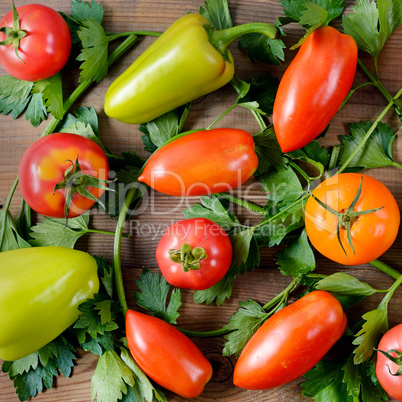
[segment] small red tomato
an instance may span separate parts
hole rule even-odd
[[[322,254],[332,260],[345,265],[355,265],[364,264],[376,259],[384,253],[394,242],[398,233],[400,222],[400,214],[398,205],[393,195],[385,185],[373,177],[358,173],[341,173],[325,180],[312,193],[316,198],[310,197],[306,205],[305,214],[305,224],[308,237],[314,247]],[[316,199],[322,202],[336,212],[338,216],[326,209]],[[360,195],[354,205],[354,201],[358,194],[360,187]],[[350,238],[348,234],[348,226],[350,226]]]
[[[158,265],[167,281],[171,284],[178,287],[199,290],[207,289],[215,284],[224,277],[230,266],[232,258],[232,246],[229,237],[222,227],[208,219],[202,218],[193,218],[177,222],[170,226],[161,238],[156,250],[156,257]]]
[[[290,152],[305,146],[324,131],[336,113],[349,91],[354,79],[357,63],[358,50],[354,39],[346,34],[342,34],[333,27],[326,26],[317,29],[310,34],[285,72],[280,82],[274,104],[272,117],[274,129],[280,146],[283,152]]]
[[[223,128],[194,132],[183,136],[169,143],[156,151],[148,160],[138,180],[147,184],[152,188],[162,193],[174,196],[196,196],[229,191],[238,187],[251,177],[258,167],[258,159],[254,149],[254,141],[252,136],[242,129]]]
[[[313,291],[274,314],[262,325],[252,337],[243,350],[235,367],[233,380],[235,385],[242,388],[253,390],[260,390],[273,388],[287,383],[303,375],[315,365],[343,335],[347,325],[347,319],[341,305],[337,299],[326,291]]]
[[[212,376],[212,366],[194,343],[185,335],[172,325],[158,318],[137,312],[129,309],[126,315],[126,331],[128,347],[134,359],[141,369],[153,380],[158,384],[184,398],[195,398],[201,394],[205,385]]]
[[[109,179],[109,166],[107,158],[100,146],[90,139],[80,135],[67,133],[55,133],[41,138],[30,146],[23,155],[19,165],[19,184],[23,198],[32,209],[38,213],[48,217],[57,218],[67,217],[65,208],[67,202],[69,218],[81,215],[92,207],[96,201],[79,193],[86,190],[97,199],[104,193],[104,189],[95,187]],[[67,194],[70,191],[75,191],[70,206]]]
[[[393,362],[382,353],[377,351],[376,373],[378,380],[383,388],[390,397],[398,401],[402,401],[402,375],[394,375],[401,369],[401,365]],[[386,332],[381,339],[377,349],[389,353],[392,357],[397,357],[397,353],[390,351],[395,350],[402,353],[402,324],[399,324]]]
[[[62,69],[66,63],[69,57],[71,48],[71,34],[67,24],[58,12],[44,5],[36,4],[28,4],[17,8],[20,31],[24,35],[19,41],[17,55],[12,43],[0,46],[0,65],[11,75],[21,80],[32,81],[42,80],[51,77]],[[0,27],[13,27],[13,12],[9,11],[0,22]],[[5,33],[0,32],[0,41],[5,41],[9,38]],[[11,38],[17,33],[10,33]]]

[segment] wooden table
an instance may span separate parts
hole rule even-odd
[[[132,236],[122,242],[123,273],[129,306],[134,307],[133,292],[136,288],[135,282],[143,266],[156,271],[155,247],[165,228],[173,222],[182,219],[181,210],[197,202],[197,198],[179,199],[166,196],[151,191],[147,198],[148,206],[142,214],[132,218],[125,231],[132,229]],[[238,307],[238,302],[250,297],[262,304],[269,300],[288,285],[291,279],[281,275],[273,258],[278,249],[263,248],[261,267],[239,277],[236,282],[231,299],[219,307],[212,305],[195,305],[192,300],[192,291],[182,290],[183,304],[178,322],[181,327],[196,330],[209,330],[221,328]],[[179,1],[165,0],[100,0],[105,10],[104,25],[106,32],[120,32],[134,30],[148,30],[163,31],[175,20],[189,11],[196,13],[203,2],[196,0]],[[309,400],[301,395],[300,379],[278,388],[261,392],[248,391],[234,387],[231,377],[236,358],[221,356],[222,338],[193,339],[212,363],[214,368],[214,375],[197,401],[296,401]],[[136,126],[129,126],[107,118],[103,110],[104,95],[111,82],[130,65],[133,61],[154,39],[147,37],[110,69],[108,77],[98,84],[92,86],[72,109],[81,106],[93,106],[98,113],[101,141],[115,153],[134,149],[145,159],[148,154],[143,150],[139,132]],[[1,163],[0,204],[4,205],[9,191],[17,173],[19,161],[25,149],[40,136],[47,122],[34,129],[23,117],[16,120],[2,114],[0,118],[0,159]],[[386,101],[374,88],[367,87],[354,94],[346,106],[342,108],[334,119],[327,135],[320,142],[327,147],[338,142],[338,135],[347,134],[347,122],[374,120],[385,107]],[[71,378],[58,377],[54,388],[38,396],[37,401],[90,401],[90,382],[97,360],[96,356],[81,351]],[[234,102],[236,94],[229,86],[194,102],[185,128],[206,127],[229,106]],[[283,10],[278,0],[231,0],[230,7],[235,24],[259,21],[273,23]],[[379,62],[383,83],[393,95],[400,89],[402,78],[402,31],[400,27],[388,41]],[[317,254],[317,272],[327,274],[339,271],[349,273],[379,288],[388,288],[392,282],[390,278],[370,265],[347,267],[338,265]],[[252,62],[233,44],[231,50],[235,59],[238,77],[245,79],[268,72],[279,79],[295,52],[286,49],[286,63],[274,67]],[[86,235],[77,244],[77,248],[102,255],[111,263],[113,252],[113,237],[95,235]],[[402,208],[402,174],[398,168],[381,168],[366,172],[384,182],[393,193]],[[256,122],[247,110],[237,108],[219,123],[220,127],[228,126],[246,129],[253,133],[259,131]],[[402,234],[382,257],[383,261],[402,272]],[[357,322],[364,312],[376,308],[381,296],[372,296],[347,312],[350,322]],[[398,289],[389,306],[390,327],[402,321],[402,290]],[[265,195],[251,179],[239,191],[251,201],[264,206]],[[6,374],[0,373],[0,401],[18,401],[14,389]],[[116,221],[104,215],[96,214],[91,217],[91,227],[114,231]],[[286,27],[287,36],[283,40],[289,47],[297,41],[303,31],[295,24]],[[37,0],[62,12],[70,13],[70,3],[63,0]],[[234,206],[236,214],[244,221],[257,222],[259,217]],[[395,160],[402,162],[402,141],[397,137],[393,147]],[[399,126],[395,113],[389,112],[383,120],[395,127]],[[11,207],[11,211],[15,216],[19,211],[20,197],[18,190]],[[12,2],[1,1],[0,16],[9,11]],[[75,77],[66,78],[66,92],[75,87]],[[367,80],[359,69],[355,79],[355,85]],[[182,401],[183,399],[167,391],[168,401]],[[27,0],[17,0],[17,6],[32,3]],[[369,63],[369,58],[362,53],[361,58]],[[34,214],[34,220],[41,219]],[[347,10],[351,9],[349,0]]]

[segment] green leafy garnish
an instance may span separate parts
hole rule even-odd
[[[233,24],[227,0],[204,0],[204,7],[200,7],[199,13],[205,17],[213,27],[217,30],[221,30],[229,28],[233,26]]]
[[[171,293],[169,303],[167,300],[169,294],[170,286],[162,275],[159,277],[158,273],[152,274],[152,272],[144,268],[140,278],[140,279],[135,282],[140,290],[134,293],[135,298],[138,305],[152,312],[153,315],[166,321],[169,323],[174,324],[179,316],[178,310],[181,305],[181,293],[179,289],[174,289]]]
[[[368,52],[374,59],[378,58],[386,42],[392,33],[402,22],[402,6],[400,0],[380,0],[377,2],[369,0],[358,0],[353,8],[353,13],[343,16],[342,21],[342,25],[345,33],[353,37],[357,44],[359,49]]]

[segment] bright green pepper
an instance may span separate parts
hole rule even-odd
[[[35,352],[54,339],[76,321],[79,314],[78,305],[94,295],[99,289],[99,280],[97,274],[97,264],[95,259],[87,253],[64,247],[34,247],[8,251],[0,253],[0,359],[7,360],[16,360]]]
[[[199,14],[189,14],[182,17],[175,22],[120,76],[110,85],[105,97],[104,110],[107,115],[122,122],[132,124],[138,124],[150,121],[165,113],[211,92],[225,85],[233,78],[234,72],[233,57],[227,49],[231,42],[248,33],[261,33],[271,38],[275,38],[277,30],[274,26],[262,23],[253,23],[237,26],[219,31],[213,29],[208,20]]]

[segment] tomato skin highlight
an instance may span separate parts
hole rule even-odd
[[[303,375],[315,365],[343,335],[347,325],[347,319],[341,305],[337,299],[326,291],[313,291],[274,314],[259,328],[244,348],[236,364],[233,379],[234,385],[243,388],[253,390],[261,390],[273,388],[287,383]]]
[[[5,46],[0,46],[0,65],[11,75],[19,79],[29,81],[38,81],[51,77],[62,69],[66,63],[69,57],[72,43],[70,30],[67,24],[58,12],[47,6],[38,4],[30,4],[17,7],[20,23],[20,28],[27,31],[27,35],[20,40],[18,52],[23,62],[16,55],[12,44]],[[9,11],[0,22],[1,27],[6,26],[13,27],[13,12]],[[4,33],[0,32],[0,41],[4,41],[7,37]]]
[[[251,135],[245,130],[229,128],[220,128],[190,133],[179,138],[157,150],[148,160],[138,180],[147,184],[158,192],[174,196],[196,196],[229,191],[238,187],[251,177],[258,167],[258,159],[254,149],[254,141]]]
[[[274,104],[272,117],[274,129],[281,149],[284,153],[296,150],[305,146],[324,131],[336,113],[351,88],[354,79],[357,63],[358,50],[354,39],[346,34],[342,34],[333,27],[326,26],[317,29],[307,38],[285,72],[280,82]]]
[[[177,222],[170,226],[161,238],[156,250],[156,257],[158,265],[162,273],[168,282],[173,285],[178,287],[196,290],[203,290],[212,286],[224,277],[230,266],[232,258],[232,246],[229,237],[223,229],[217,224],[205,218],[192,218]],[[197,269],[191,269],[185,272],[181,263],[172,261],[169,254],[169,250],[174,249],[179,249],[184,244],[189,244],[192,248],[197,247],[202,247],[207,254],[207,258],[200,261],[200,267]]]
[[[401,367],[390,360],[380,352],[377,352],[376,371],[377,378],[383,388],[390,397],[398,401],[402,401],[402,375],[394,376],[390,374],[389,369],[392,373],[396,373],[399,369]],[[399,324],[387,331],[383,336],[380,341],[377,349],[387,352],[392,349],[402,352],[402,324]],[[396,357],[396,353],[392,353],[390,354]]]
[[[342,211],[349,207],[357,193],[362,177],[363,178],[361,195],[354,209],[356,212],[384,207],[378,211],[359,216],[357,220],[351,223],[351,235],[354,253],[349,244],[346,229],[340,228],[340,238],[347,255],[346,256],[339,243],[336,232],[337,228],[337,217],[322,207],[311,196],[307,202],[305,212],[305,225],[308,237],[312,244],[321,254],[334,261],[346,265],[355,265],[364,264],[376,259],[386,252],[396,239],[400,223],[400,213],[398,205],[394,197],[387,187],[376,179],[370,176],[358,173],[343,173],[331,177],[320,184],[313,192],[316,197],[337,211]]]
[[[53,194],[55,185],[63,180],[65,171],[78,156],[82,173],[104,180],[109,178],[109,163],[101,147],[93,141],[80,135],[67,133],[54,133],[41,138],[28,147],[21,159],[19,166],[19,182],[22,195],[27,204],[36,212],[45,216],[55,218],[64,218],[65,189],[59,189]],[[68,216],[72,218],[83,214],[93,206],[96,202],[75,192]],[[87,188],[97,199],[103,194],[104,190],[93,187]]]
[[[212,376],[212,366],[194,343],[185,335],[172,325],[160,319],[132,310],[128,310],[126,316],[126,331],[128,347],[135,361],[149,377],[161,386],[185,398],[195,398],[201,394],[205,385]]]

